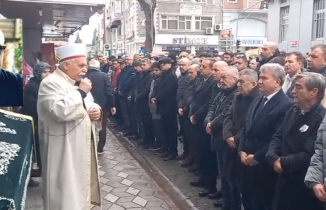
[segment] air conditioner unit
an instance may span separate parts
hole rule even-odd
[[[222,29],[222,25],[220,24],[215,24],[214,27],[214,31],[218,31]]]
[[[211,27],[206,27],[205,32],[205,34],[209,35],[213,35],[214,33],[213,28]]]
[[[111,48],[110,44],[105,44],[104,47],[105,50],[111,50]]]

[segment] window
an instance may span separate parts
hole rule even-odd
[[[325,0],[314,0],[313,11],[313,19],[312,36],[312,40],[317,40],[315,39],[323,38],[324,36],[325,15]]]
[[[195,17],[195,29],[198,30],[204,30],[208,27],[213,27],[213,18],[211,17]]]
[[[280,28],[279,41],[281,42],[287,40],[288,29],[289,25],[289,14],[290,6],[280,7]]]
[[[179,30],[177,29],[184,30],[191,30],[191,16],[175,16],[161,15],[161,29],[172,30]]]
[[[228,0],[229,3],[237,3],[237,0]]]

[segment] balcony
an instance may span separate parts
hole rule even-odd
[[[105,0],[70,0],[66,1],[58,0],[5,0],[1,2],[0,13],[7,18],[23,18],[23,27],[33,30],[43,30],[43,37],[67,37],[80,29],[83,25],[87,25],[90,17],[97,12],[102,12],[105,4]]]

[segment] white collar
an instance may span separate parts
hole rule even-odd
[[[281,90],[277,90],[277,91],[267,96],[266,95],[267,101],[268,101],[280,91]]]

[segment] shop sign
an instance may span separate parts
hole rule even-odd
[[[195,35],[181,35],[163,34],[156,34],[155,36],[155,40],[156,44],[165,45],[187,45],[191,46],[198,45],[217,45],[219,44],[219,40],[218,36]]]
[[[174,38],[173,37],[172,44],[181,44],[198,45],[207,45],[208,43],[208,38],[189,38],[185,36],[186,37]]]
[[[184,14],[201,15],[202,13],[202,6],[197,4],[180,4],[180,14]]]
[[[268,40],[264,37],[238,37],[238,40],[240,40],[240,45],[246,47],[244,46],[253,47],[260,47]]]

